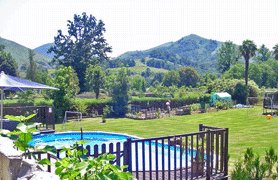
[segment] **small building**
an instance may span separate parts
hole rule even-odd
[[[232,98],[230,94],[226,92],[221,92],[217,93],[213,93],[211,96],[211,105],[214,106],[215,106],[216,102],[219,101],[232,102]]]

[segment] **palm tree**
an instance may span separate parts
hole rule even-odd
[[[248,77],[249,63],[249,59],[253,57],[254,55],[255,57],[255,53],[257,49],[257,47],[254,43],[253,41],[249,40],[244,40],[242,44],[239,48],[241,55],[244,57],[245,61],[245,84],[247,87],[248,83]]]
[[[273,48],[274,51],[273,52],[274,57],[277,61],[278,59],[278,44],[276,44]]]

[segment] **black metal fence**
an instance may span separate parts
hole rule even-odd
[[[144,139],[129,139],[123,143],[118,142],[114,143],[90,146],[86,146],[88,156],[92,156],[96,157],[101,154],[108,153],[115,154],[116,158],[112,163],[120,166],[124,165],[128,165],[127,171],[131,171],[136,179],[195,179],[202,178],[209,179],[216,177],[226,179],[228,174],[228,129],[206,126],[199,124],[199,132],[179,135]],[[59,158],[64,155],[57,151],[56,157]],[[47,155],[47,158],[52,159],[56,159],[51,155]],[[49,172],[51,169],[49,166],[48,168]]]

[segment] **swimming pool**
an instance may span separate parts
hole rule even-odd
[[[191,157],[196,155],[196,150],[190,150],[189,149],[187,153],[178,146],[171,146],[167,144],[156,143],[154,142],[143,144],[140,142],[136,144],[132,143],[132,170],[135,170],[136,162],[136,158],[140,160],[137,162],[138,170],[142,170],[144,168],[145,170],[154,169],[162,170],[164,166],[164,170],[171,169],[174,169],[174,162],[176,167],[176,168],[183,167],[191,165]],[[54,146],[58,149],[64,146],[69,146],[74,144],[81,139],[81,132],[64,132],[62,133],[46,134],[42,134],[34,135],[32,142],[29,144],[33,146],[48,145]],[[123,145],[125,141],[129,138],[134,139],[141,139],[137,137],[121,134],[102,132],[83,132],[82,139],[85,140],[85,145],[91,145],[91,155],[94,149],[94,145],[99,145],[99,152],[101,152],[101,145],[106,144],[108,148],[109,143],[113,143],[114,149],[116,149],[116,143],[119,142],[121,143],[121,150],[123,149]],[[156,162],[158,163],[152,163],[150,168],[149,161]],[[169,162],[171,164],[170,168],[168,166]],[[141,160],[144,158],[145,163]],[[120,159],[123,161],[123,158]],[[180,160],[182,160],[180,164]]]

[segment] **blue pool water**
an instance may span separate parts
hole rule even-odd
[[[189,150],[187,153],[177,146],[169,146],[166,144],[163,145],[159,143],[156,148],[156,144],[153,142],[151,143],[145,143],[144,150],[143,152],[143,148],[142,143],[138,143],[138,153],[136,154],[136,147],[134,143],[132,145],[132,169],[135,170],[136,161],[135,160],[137,155],[138,160],[139,158],[138,164],[139,170],[142,170],[144,165],[146,170],[150,169],[149,162],[152,161],[152,166],[151,164],[152,169],[155,169],[155,161],[158,160],[158,169],[161,170],[162,168],[162,160],[164,156],[164,164],[165,170],[174,168],[175,158],[176,160],[176,167],[179,168],[180,166],[180,159],[182,159],[182,167],[186,167],[186,161],[185,157],[187,156],[187,160],[188,166],[190,166],[191,158],[191,153],[193,153],[193,158],[196,154],[195,150]],[[81,134],[78,132],[67,132],[65,133],[44,134],[34,135],[33,137],[33,141],[29,144],[33,146],[48,145],[54,146],[57,148],[61,148],[64,146],[69,146],[74,144],[81,139]],[[83,140],[85,140],[86,144],[91,146],[91,151],[93,151],[93,146],[97,144],[98,145],[107,144],[113,143],[115,150],[116,148],[116,143],[119,142],[121,143],[121,149],[123,149],[123,142],[127,140],[127,138],[138,139],[137,137],[120,134],[100,132],[83,132]],[[145,158],[145,164],[143,165],[142,161],[143,155]],[[170,160],[171,167],[168,169],[168,160]],[[176,157],[174,154],[175,147],[176,149]],[[101,145],[100,147],[99,151],[101,151]],[[158,155],[156,157],[156,150]],[[170,158],[167,157],[170,156]]]

